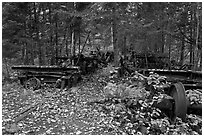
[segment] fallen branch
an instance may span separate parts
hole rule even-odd
[[[5,130],[6,132],[4,133],[13,134],[14,134],[19,131],[19,129],[17,125],[18,122],[25,118],[28,114],[38,108],[36,107],[43,102],[39,102],[41,103],[38,103],[34,105],[29,106],[28,108],[22,111],[18,114],[15,116],[14,117],[15,119],[13,123],[12,121],[9,125],[8,123]]]
[[[97,99],[93,99],[87,102],[87,105],[92,105],[96,103],[97,104],[105,104],[103,103],[108,102],[112,99],[106,98],[101,99],[95,98]]]
[[[136,71],[135,73],[137,76],[141,76],[143,78],[147,80],[148,77],[147,77],[140,73]]]
[[[90,32],[89,32],[83,46],[81,51],[79,51],[79,56],[77,60],[76,65],[78,65],[80,58],[85,46],[90,35]]]
[[[41,102],[34,104],[31,105],[26,109],[22,111],[18,114],[15,116],[14,115],[15,121],[14,119],[15,123],[17,123],[26,117],[28,114],[36,109],[37,109],[37,107],[41,105],[43,102],[42,100]]]
[[[17,123],[26,117],[28,114],[36,109],[37,109],[37,107],[38,105],[34,106],[28,108],[22,112],[19,112],[21,113],[17,115],[20,115],[16,118],[15,119],[15,123]]]

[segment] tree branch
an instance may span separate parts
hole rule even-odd
[[[191,38],[187,37],[182,31],[180,27],[177,25],[178,28],[182,36],[183,35],[191,44],[195,44],[195,41]]]

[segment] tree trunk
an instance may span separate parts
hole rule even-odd
[[[21,47],[21,59],[23,62],[24,64],[25,60],[25,51],[26,47],[25,49],[25,44],[22,44]]]
[[[162,38],[162,42],[161,45],[162,43],[161,48],[161,53],[164,53],[165,40],[165,36],[163,31],[161,32],[162,34],[161,33]]]
[[[23,44],[22,55],[23,53],[22,58],[22,60],[24,65],[27,65],[29,60],[28,59],[28,54],[27,45],[25,44]]]
[[[35,29],[36,35],[36,41],[38,48],[38,54],[39,64],[37,65],[42,65],[42,61],[41,48],[41,43],[39,37],[39,18],[40,8],[39,6],[37,10],[37,6],[35,2],[34,3],[34,11],[35,23],[36,31]]]
[[[67,55],[67,36],[68,26],[65,27],[65,28],[63,41],[60,48],[60,56],[62,56],[62,54]],[[64,53],[64,49],[65,47],[65,51]]]
[[[65,42],[66,50],[66,56],[68,57],[69,56],[69,52],[68,48],[69,44],[69,37],[67,37]]]
[[[46,65],[44,64],[48,65],[47,62],[46,53],[47,43],[44,42],[40,44],[42,44],[41,47],[42,45],[41,53],[42,57],[41,55],[42,60],[42,64]],[[43,16],[42,14],[43,18],[42,20],[43,24],[46,24],[46,7],[44,6],[47,6],[43,3],[41,3],[42,5],[42,10]],[[46,34],[47,33],[43,30],[41,33],[41,38],[44,39],[44,37]]]
[[[112,41],[114,52],[114,64],[117,68],[119,65],[119,51],[117,45],[117,26],[116,11],[116,3],[113,3],[112,14],[113,14],[112,21]]]
[[[55,57],[58,57],[58,15],[56,12],[56,16],[55,21],[56,19],[55,26]]]
[[[168,61],[168,66],[170,70],[171,68],[171,35],[168,34],[166,37],[166,44],[168,48],[168,52],[169,56]],[[171,32],[169,31],[171,31],[170,27],[171,25],[169,21],[167,23],[167,31]]]
[[[77,36],[77,32],[74,28],[73,41],[73,56],[77,55],[76,54],[76,50]]]
[[[181,47],[180,58],[180,64],[183,65],[184,61],[184,56],[185,42],[185,37],[183,35]],[[184,35],[185,33],[185,26],[184,28]]]
[[[53,37],[52,22],[52,14],[51,16],[52,10],[52,3],[49,3],[49,15],[50,29],[50,37],[49,44],[51,45],[49,45],[51,48],[51,52],[49,54],[51,53],[51,58],[50,56],[51,62],[50,60],[50,65],[54,65],[55,63],[55,59],[54,54],[55,56],[54,52]]]
[[[34,1],[34,10],[35,24],[36,39],[36,41],[38,48],[38,54],[39,64],[37,65],[42,65],[42,61],[41,48],[41,43],[39,37],[39,19],[40,7],[38,7],[38,10],[36,4]]]
[[[127,51],[126,44],[126,36],[124,35],[123,43],[124,55],[126,56]]]
[[[194,70],[197,70],[199,66],[199,59],[201,55],[198,47],[199,35],[199,29],[200,23],[199,16],[198,7],[196,6],[200,6],[196,4],[195,14],[194,15],[196,22],[196,27],[195,25],[196,31],[195,30],[196,35],[195,33],[196,38],[195,49],[195,63]]]
[[[33,42],[29,44],[30,48],[30,56],[31,54],[30,60],[32,65],[34,65],[34,46],[33,45],[34,43]],[[33,36],[33,32],[32,31],[34,30],[30,29],[35,27],[33,27],[33,22],[32,24],[31,22],[29,26],[28,24],[28,28],[30,28],[29,30],[29,38],[33,41],[34,40],[32,34]],[[32,20],[32,14],[33,16],[32,11],[30,6],[29,15],[29,21],[32,22],[33,18]],[[25,50],[27,50],[26,48],[25,46]],[[26,51],[25,52],[26,55]]]
[[[80,34],[81,36],[80,30],[78,34],[80,35],[78,37],[79,41],[78,45],[79,45],[78,53],[80,53],[80,49],[81,41]]]
[[[63,52],[62,51],[64,48],[64,44],[66,47],[66,31],[67,29],[65,27],[65,32],[63,41],[61,45],[60,52],[60,56],[62,56]]]
[[[69,51],[69,56],[72,56],[72,43],[73,45],[72,40],[73,42],[72,33],[73,30],[70,26],[70,42],[69,46],[70,44]]]
[[[191,71],[193,68],[193,43],[191,43],[190,46],[190,61]],[[190,38],[193,39],[193,29],[194,29],[192,25],[191,24],[190,31]],[[191,22],[192,24],[193,21],[193,17],[192,10],[190,14]]]
[[[75,28],[72,33],[72,56],[75,56],[75,52],[76,40],[76,33]]]

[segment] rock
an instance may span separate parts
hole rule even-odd
[[[11,134],[13,134],[19,131],[19,130],[18,126],[14,123],[10,125],[7,125],[5,129],[6,131],[7,132]]]
[[[76,134],[77,135],[81,134],[82,132],[81,131],[77,131]]]

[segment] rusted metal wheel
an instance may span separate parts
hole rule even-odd
[[[60,83],[60,88],[61,90],[65,88],[67,85],[67,80],[66,76],[62,76]]]
[[[61,79],[57,79],[57,81],[55,83],[55,88],[60,88],[61,86],[62,79],[61,81]]]
[[[66,78],[62,77],[62,78],[57,80],[55,84],[55,88],[60,88],[61,90],[65,88],[67,84],[66,85],[67,81]]]
[[[174,121],[176,117],[180,117],[184,122],[186,120],[187,108],[187,103],[185,89],[182,83],[178,82],[180,83],[177,83],[171,86],[169,90],[170,97],[171,96],[172,96],[174,100],[175,104],[174,105],[174,114],[173,119]]]
[[[72,85],[75,86],[77,84],[78,80],[78,76],[79,75],[76,74],[72,75]]]
[[[62,79],[61,84],[61,90],[65,88],[66,86],[66,80],[64,79]]]
[[[27,89],[36,90],[36,89],[40,88],[41,83],[39,79],[34,77],[29,79],[25,82],[25,88]]]

